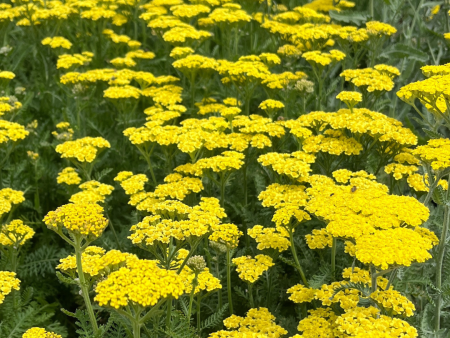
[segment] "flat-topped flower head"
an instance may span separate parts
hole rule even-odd
[[[9,223],[4,225],[1,229],[0,236],[0,244],[3,246],[12,246],[17,248],[33,237],[35,233],[32,228],[24,224],[22,220],[14,220]]]
[[[81,202],[79,203],[72,203],[64,205],[55,210],[48,213],[43,220],[49,229],[59,232],[64,228],[70,233],[74,235],[78,235],[95,238],[100,236],[108,225],[108,220],[103,215],[104,208],[99,205],[94,203],[85,203]]]
[[[1,220],[2,216],[11,211],[12,207],[25,201],[24,194],[22,191],[17,191],[10,188],[5,188],[0,190],[0,218]]]
[[[277,250],[279,252],[285,251],[290,247],[290,243],[289,239],[285,237],[282,233],[278,232],[275,228],[265,228],[260,225],[255,225],[253,228],[248,230],[248,235],[256,240],[258,244],[257,247],[258,250],[271,249]]]
[[[336,62],[343,60],[346,56],[346,54],[338,50],[332,50],[328,53],[324,53],[320,51],[316,51],[306,52],[302,54],[302,58],[303,58],[311,64],[315,66],[322,67],[324,67]]]
[[[346,91],[344,91],[340,93],[335,97],[345,103],[348,107],[350,109],[351,109],[358,103],[362,101],[362,94],[358,92]]]
[[[5,120],[0,120],[0,147],[10,141],[15,142],[25,139],[25,137],[29,135],[29,131],[26,130],[25,127],[20,124],[14,122],[10,122]]]
[[[413,150],[412,154],[419,158],[421,162],[428,164],[436,171],[442,170],[450,167],[450,139],[432,139],[427,142],[427,145],[420,146]]]
[[[72,43],[68,40],[63,37],[59,36],[55,36],[57,37],[48,37],[44,39],[41,41],[42,45],[48,45],[53,49],[61,47],[62,48],[66,49],[70,49],[72,45]]]
[[[62,169],[62,171],[58,173],[57,179],[57,183],[59,184],[63,184],[64,183],[68,185],[76,185],[80,184],[81,180],[81,179],[77,172],[75,169],[76,168],[69,167]]]
[[[369,21],[371,22],[366,22],[366,26],[368,34],[372,36],[379,36],[377,37],[384,36],[390,36],[396,33],[397,29],[389,24],[377,21]]]
[[[226,245],[228,249],[237,248],[239,241],[239,239],[243,234],[236,225],[232,224],[220,224],[220,226],[216,228],[210,236],[209,235],[209,240],[215,242]]]
[[[115,271],[124,266],[126,261],[136,259],[138,259],[134,254],[124,253],[118,250],[111,250],[107,252],[102,248],[94,246],[89,246],[82,252],[82,261],[83,273],[88,277],[94,279],[99,279],[112,272]],[[73,277],[76,277],[77,265],[75,255],[69,255],[69,256],[60,260],[60,264],[56,268],[65,273]]]
[[[184,293],[185,289],[182,277],[174,271],[159,268],[157,261],[135,259],[126,262],[126,266],[121,268],[117,271],[113,272],[104,280],[98,283],[95,289],[96,295],[94,299],[101,306],[108,306],[117,309],[130,305],[137,305],[144,308],[156,305],[161,300],[168,297],[172,297],[176,299]]]
[[[237,333],[248,334],[248,336],[244,335],[242,336],[238,335],[222,336],[210,336],[213,337],[245,337],[263,338],[261,337],[279,338],[287,334],[288,332],[280,326],[275,323],[275,316],[272,315],[267,308],[261,307],[259,308],[252,308],[247,312],[245,317],[241,317],[236,315],[233,315],[224,320],[224,324],[227,329],[232,330]],[[221,332],[228,332],[226,331],[218,331]]]
[[[79,187],[82,191],[72,195],[69,201],[75,203],[85,202],[93,203],[97,203],[104,202],[107,196],[111,194],[114,189],[111,185],[104,184],[94,180],[91,180],[80,185]]]
[[[102,137],[87,137],[79,139],[72,141],[67,141],[61,144],[56,147],[56,152],[60,153],[62,158],[74,159],[80,162],[85,162],[92,163],[96,158],[98,153],[103,150],[110,147],[110,143]]]
[[[241,279],[247,282],[252,283],[256,282],[259,277],[267,270],[274,265],[272,258],[266,255],[259,254],[253,258],[250,256],[243,256],[233,259],[232,262],[237,265],[236,269]]]
[[[52,332],[48,331],[47,331],[43,328],[34,327],[29,329],[23,334],[22,338],[62,338],[62,336]]]
[[[184,58],[194,53],[194,51],[192,48],[188,47],[174,47],[170,53],[170,57],[171,57],[177,60],[180,59]]]
[[[5,297],[6,296],[12,292],[12,290],[19,290],[20,288],[20,280],[16,278],[16,273],[7,271],[0,271],[0,303],[1,305],[4,301]]]

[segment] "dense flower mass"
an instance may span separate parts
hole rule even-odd
[[[159,268],[156,261],[134,259],[126,263],[126,266],[112,273],[104,280],[98,283],[95,289],[96,295],[94,299],[102,306],[108,305],[114,308],[126,307],[128,305],[139,305],[143,307],[147,307],[155,305],[159,300],[170,296],[176,298],[182,295],[184,291],[184,286],[182,278],[174,272]]]
[[[61,338],[62,336],[52,332],[47,331],[43,328],[33,327],[25,332],[22,337],[23,338]]]
[[[90,236],[99,237],[106,227],[107,227],[108,223],[107,219],[103,215],[103,208],[97,204],[93,203],[79,202],[81,203],[72,203],[64,205],[53,211],[51,211],[45,216],[44,221],[49,229],[59,232],[64,228],[71,233],[86,236]]]
[[[4,301],[6,296],[12,292],[14,290],[19,290],[20,288],[20,280],[16,278],[16,273],[12,272],[4,271],[0,271],[0,303],[1,305]]]
[[[420,336],[444,336],[449,331],[448,276],[450,209],[450,63],[449,1],[248,0],[12,0],[0,4],[1,45],[0,50],[0,297],[0,336],[32,338],[112,337],[257,338],[414,338]]]
[[[87,162],[89,163],[94,161],[96,157],[98,152],[106,148],[110,148],[110,143],[104,139],[100,137],[95,138],[89,137],[84,138],[73,141],[68,141],[56,147],[56,151],[61,154],[61,158],[72,158],[77,160],[80,162]]]

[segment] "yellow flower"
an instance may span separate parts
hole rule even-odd
[[[51,38],[52,37],[47,37],[40,42],[44,45],[48,45],[52,48],[56,48],[60,47],[66,49],[70,49],[72,45],[72,43],[68,40],[63,37],[58,36]]]
[[[253,258],[250,256],[243,256],[233,259],[232,262],[237,265],[236,269],[241,279],[250,283],[254,283],[264,272],[274,265],[272,258],[268,256],[259,254]]]
[[[75,169],[71,167],[67,167],[62,170],[62,171],[58,173],[57,182],[59,184],[66,183],[64,184],[71,185],[78,185],[81,181],[81,179]]]
[[[343,91],[336,96],[336,98],[342,101],[347,104],[347,105],[350,109],[354,107],[357,103],[362,101],[362,94],[358,92]]]
[[[30,227],[24,224],[22,220],[14,220],[7,224],[3,225],[0,235],[0,244],[4,246],[12,246],[17,249],[19,245],[20,246],[25,244],[25,242],[32,238],[35,234],[34,230]]]
[[[371,22],[366,22],[366,25],[367,31],[369,35],[378,36],[391,36],[391,35],[396,33],[397,32],[396,28],[388,24],[377,21],[369,21]]]
[[[126,266],[121,268],[117,271],[111,273],[106,279],[99,282],[95,288],[96,295],[94,299],[101,306],[109,306],[116,309],[134,304],[144,307],[154,306],[160,300],[168,297],[172,297],[176,299],[184,293],[185,288],[182,277],[174,271],[162,269],[157,266],[157,261],[134,259],[126,262]]]
[[[65,143],[61,144],[56,147],[56,152],[60,153],[62,158],[75,159],[80,162],[86,162],[90,163],[94,161],[97,156],[99,152],[106,148],[110,148],[110,143],[106,140],[101,137],[86,137],[72,141],[66,141]]]
[[[57,232],[61,231],[63,227],[71,233],[83,236],[99,237],[108,225],[108,220],[103,215],[104,208],[94,203],[85,203],[81,202],[75,204],[73,203],[67,204],[60,207],[54,211],[51,211],[45,216],[44,221],[48,228]]]
[[[19,290],[20,288],[20,280],[16,278],[16,273],[12,272],[4,271],[0,271],[0,303],[1,305],[4,301],[5,297],[6,296],[11,293],[13,289],[15,290]]]
[[[29,329],[23,334],[22,338],[61,338],[63,337],[59,335],[52,332],[47,331],[43,328],[34,327]]]

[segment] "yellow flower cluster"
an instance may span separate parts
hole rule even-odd
[[[109,221],[102,215],[104,210],[99,204],[79,202],[81,203],[72,203],[64,205],[53,211],[51,211],[45,216],[44,221],[48,228],[60,233],[63,227],[68,231],[76,235],[99,237],[107,226]]]
[[[392,163],[387,165],[386,165],[384,169],[387,174],[393,174],[393,176],[396,180],[400,180],[401,179],[405,176],[409,178],[413,174],[418,171],[418,167],[413,165],[407,165],[396,163]]]
[[[78,185],[81,181],[81,179],[75,169],[71,167],[67,167],[62,170],[62,171],[58,173],[57,179],[57,183],[60,184],[64,183],[68,185]]]
[[[10,188],[5,188],[1,190],[0,191],[0,218],[5,214],[9,212],[14,204],[19,204],[25,201],[24,194],[22,191],[17,191]]]
[[[220,219],[226,216],[223,210],[219,205],[219,201],[215,198],[207,198],[203,197],[198,205],[191,208],[178,201],[174,201],[156,202],[146,210],[156,215],[144,217],[143,221],[131,227],[132,236],[129,236],[133,243],[148,246],[152,246],[156,242],[168,244],[170,242],[170,238],[174,238],[178,240],[184,240],[190,237],[200,237],[218,228],[220,223]],[[167,217],[165,220],[160,217]]]
[[[53,131],[52,134],[58,140],[67,141],[72,139],[74,133],[74,129],[70,128],[70,123],[66,122],[61,122],[56,125],[56,128],[60,131]]]
[[[32,228],[24,224],[22,220],[14,220],[9,223],[2,226],[0,237],[0,244],[4,246],[13,246],[14,248],[18,248],[18,246],[26,244],[24,243],[33,237],[35,233]]]
[[[373,92],[390,91],[394,88],[394,83],[392,79],[396,76],[401,75],[397,68],[393,67],[392,66],[393,70],[387,71],[385,65],[378,65],[374,68],[354,69],[347,69],[342,72],[340,76],[345,78],[345,81],[349,81],[356,86],[368,92]]]
[[[70,49],[72,45],[72,43],[68,40],[63,37],[58,36],[51,38],[52,37],[47,37],[40,42],[44,45],[48,45],[52,48],[56,48],[60,47],[66,49]]]
[[[390,36],[396,33],[397,32],[396,28],[388,24],[377,21],[369,21],[371,22],[366,22],[366,28],[369,35],[378,36]]]
[[[362,262],[366,264],[372,264],[382,269],[386,269],[390,266],[400,265],[409,266],[415,262],[424,262],[432,257],[429,251],[432,247],[438,243],[438,239],[432,232],[425,228],[420,228],[416,231],[406,228],[395,228],[375,232],[372,234],[366,234],[356,239],[356,243],[353,248],[355,257]]]
[[[362,94],[358,92],[352,91],[342,91],[335,97],[338,99],[342,101],[347,104],[347,105],[350,109],[352,108],[358,103],[362,101]]]
[[[80,162],[86,162],[90,163],[94,161],[97,156],[99,152],[106,148],[110,148],[110,143],[106,140],[101,137],[87,137],[79,139],[72,141],[67,141],[61,144],[56,147],[56,152],[60,153],[62,158],[75,159]]]
[[[392,318],[384,315],[380,315],[380,310],[372,306],[367,308],[359,307],[349,310],[336,319],[336,326],[337,333],[342,335],[344,334],[350,337],[367,336],[377,336],[380,332],[380,328],[383,327],[383,334],[387,337],[397,337],[414,338],[418,336],[417,331],[414,327],[410,326],[407,322],[397,318]]]
[[[29,131],[26,130],[25,127],[17,123],[4,120],[0,120],[0,145],[7,143],[9,141],[17,142],[17,141],[25,139],[25,137],[29,135]]]
[[[271,152],[261,156],[257,159],[263,166],[270,167],[276,172],[281,175],[285,175],[294,180],[301,182],[307,179],[308,175],[311,170],[310,164],[315,162],[315,156],[301,151],[297,151],[289,154],[275,153]]]
[[[364,172],[353,173],[343,169],[333,173],[337,181],[344,183],[348,181],[348,185],[336,185],[331,178],[312,176],[310,180],[311,188],[306,189],[310,199],[305,209],[319,217],[327,222],[327,232],[336,237],[357,238],[362,235],[372,233],[379,229],[391,229],[406,225],[412,227],[420,226],[429,217],[429,210],[414,198],[403,196],[389,195],[387,186],[366,177],[368,174]],[[349,175],[354,176],[349,179]]]
[[[5,297],[6,296],[11,293],[13,289],[15,290],[19,290],[20,288],[20,280],[16,278],[16,273],[7,271],[0,271],[0,303],[1,305],[4,301]]]
[[[214,59],[199,55],[188,55],[187,57],[181,58],[173,63],[173,67],[183,72],[188,74],[190,72],[197,71],[201,71],[203,72],[209,70],[214,70],[218,66],[218,62]]]
[[[207,267],[206,267],[197,272],[197,277],[195,289],[193,294],[197,294],[202,291],[206,291],[208,292],[222,288],[222,285],[220,284],[220,280],[212,275]],[[185,286],[185,293],[190,294],[192,290],[194,280],[196,273],[189,267],[185,265],[180,273],[181,277]],[[178,264],[173,267],[175,268],[179,268],[180,264],[188,257],[189,251],[184,249],[180,249],[177,253],[177,258]]]
[[[92,61],[92,56],[93,58],[94,54],[90,52],[83,52],[80,54],[63,54],[58,57],[57,64],[57,69],[63,68],[64,69],[68,69],[75,65],[76,66],[81,66],[86,65]]]
[[[233,315],[223,321],[226,328],[234,330],[240,333],[257,334],[261,334],[262,337],[275,338],[279,338],[287,334],[288,332],[280,326],[275,323],[275,316],[272,315],[267,308],[261,307],[259,308],[253,308],[248,311],[245,317]],[[215,336],[213,335],[209,337],[223,337],[219,335]],[[260,337],[260,336],[247,336],[250,337]],[[241,337],[247,337],[246,335]]]
[[[133,195],[144,190],[144,186],[148,179],[146,175],[142,174],[133,175],[133,173],[128,171],[123,171],[118,173],[114,180],[120,182],[121,187],[125,190],[126,195]]]
[[[315,136],[311,136],[305,139],[302,144],[302,150],[308,153],[316,153],[321,152],[328,153],[332,155],[340,155],[343,153],[346,155],[359,155],[363,148],[363,147],[356,139],[347,137],[344,132],[336,130],[332,130],[328,129],[323,134]]]
[[[310,216],[302,210],[306,205],[308,197],[305,191],[306,187],[299,185],[282,185],[275,183],[267,187],[265,191],[262,191],[258,197],[264,207],[274,207],[276,210],[272,220],[277,226],[277,230],[282,236],[287,235],[286,228],[290,228],[292,218],[296,218],[297,224],[305,220],[310,219]]]
[[[352,113],[349,109],[342,109],[335,113],[315,112],[300,116],[296,121],[284,125],[293,131],[290,132],[297,134],[300,133],[300,138],[304,138],[308,134],[302,128],[307,128],[324,130],[329,127],[335,130],[343,129],[349,131],[355,135],[367,134],[379,142],[388,142],[393,144],[389,149],[395,150],[400,145],[413,145],[417,144],[417,138],[410,129],[403,127],[402,123],[381,113],[371,111],[365,108],[354,108]],[[390,150],[383,150],[385,152]]]
[[[289,248],[290,244],[289,240],[281,234],[274,228],[265,228],[260,225],[255,225],[253,228],[248,230],[247,232],[249,236],[255,239],[258,244],[257,247],[258,250],[270,249],[274,249],[280,252],[287,250]]]
[[[94,180],[92,180],[79,185],[79,187],[82,191],[72,195],[69,201],[73,203],[95,203],[104,202],[106,197],[110,195],[114,189],[111,185],[104,184]]]
[[[0,116],[2,116],[6,113],[12,112],[16,111],[22,107],[21,103],[17,101],[15,97],[3,96],[4,97],[0,97]]]
[[[243,256],[233,259],[232,262],[237,265],[236,269],[241,279],[250,283],[254,283],[264,272],[274,265],[272,258],[266,255],[259,254],[253,258],[249,256]]]
[[[370,298],[379,304],[385,309],[392,310],[394,315],[404,315],[409,317],[413,315],[415,310],[414,304],[404,296],[397,291],[393,290],[387,290],[381,291],[377,290],[370,295]]]
[[[419,158],[423,163],[430,164],[432,168],[436,171],[442,170],[450,167],[450,140],[446,139],[432,139],[427,142],[427,145],[420,146],[413,150],[412,154]]]
[[[23,334],[22,338],[62,338],[62,336],[54,333],[52,332],[47,331],[43,328],[34,327],[29,329]]]
[[[124,263],[137,258],[135,255],[127,253],[123,253],[117,250],[111,250],[107,252],[102,248],[94,246],[90,246],[86,248],[82,254],[82,263],[83,273],[87,275],[91,278],[100,278],[107,275],[113,271],[117,270],[126,264]],[[69,275],[75,278],[77,266],[75,255],[71,255],[60,260],[60,264],[56,268]]]
[[[184,173],[189,174],[193,174],[197,176],[202,176],[204,170],[211,170],[214,172],[218,173],[240,169],[243,166],[244,162],[243,160],[245,156],[241,153],[233,151],[227,151],[219,155],[207,158],[201,159],[194,164],[189,166],[186,165],[181,167],[176,168],[175,171],[179,171],[183,170]]]
[[[221,224],[218,228],[214,230],[212,234],[209,236],[209,240],[215,242],[226,245],[228,249],[229,248],[236,248],[239,242],[239,238],[244,234],[240,231],[236,225],[232,224]]]
[[[281,109],[282,109],[286,106],[281,102],[276,100],[270,99],[263,101],[259,106],[260,109],[267,111],[273,111]]]
[[[328,53],[324,53],[320,51],[316,51],[306,52],[302,54],[302,58],[306,60],[311,64],[316,66],[323,67],[331,64],[332,63],[340,61],[344,59],[346,55],[342,52],[338,50],[332,50]]]
[[[131,304],[139,305],[143,307],[153,306],[161,299],[169,297],[177,298],[184,293],[184,284],[181,276],[177,274],[173,271],[162,269],[157,266],[157,261],[134,259],[126,262],[126,266],[109,274],[107,278],[98,283],[95,289],[96,295],[94,300],[98,302],[100,306],[110,306],[117,309]]]

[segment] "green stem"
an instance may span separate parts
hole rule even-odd
[[[201,302],[200,292],[197,297],[197,329],[200,333],[201,327],[201,314],[200,310]]]
[[[171,325],[170,326],[171,322],[172,302],[172,299],[169,297],[167,301],[166,321],[166,330],[169,330]]]
[[[294,241],[293,234],[292,230],[289,230],[290,239],[291,245],[291,251],[294,258],[295,262],[297,266],[297,270],[299,271],[301,278],[303,282],[306,287],[309,287],[309,285],[307,281],[304,273],[299,261],[296,251]]]
[[[372,21],[374,18],[374,0],[370,0],[370,5],[369,3],[370,9],[370,13]]]
[[[74,245],[75,250],[77,267],[77,271],[79,279],[79,282],[82,294],[88,313],[95,336],[96,336],[99,330],[95,315],[93,309],[89,296],[88,284],[85,278],[82,267],[82,260],[81,241],[78,237],[75,241],[75,247]]]
[[[190,293],[189,307],[188,312],[188,317],[187,315],[188,320],[190,320],[192,312],[193,299],[194,297],[195,289],[197,285],[197,280],[198,274],[196,273],[192,283],[192,289]]]
[[[442,296],[441,292],[442,284],[442,275],[443,263],[445,251],[445,247],[448,230],[450,217],[449,216],[450,207],[446,206],[444,208],[444,221],[443,228],[439,244],[438,251],[436,270],[436,287],[439,291],[437,298],[436,304],[435,321],[435,325],[434,330],[435,328],[436,337],[438,337],[437,333],[440,329],[440,321],[442,301]]]
[[[336,252],[337,242],[336,238],[333,237],[331,255],[331,266],[332,280],[334,281],[336,277],[335,278],[336,272]]]
[[[376,291],[377,291],[377,275],[376,270],[374,266],[371,266],[370,268],[371,282],[372,280],[371,291],[372,293]]]
[[[227,269],[227,283],[228,299],[229,305],[230,315],[233,315],[234,311],[233,310],[232,296],[231,289],[231,258],[230,249],[227,248],[227,255],[226,259]]]
[[[140,338],[141,336],[141,323],[140,325],[139,320],[135,319],[132,324],[133,332],[133,338]]]
[[[216,258],[216,276],[220,281],[221,279],[220,273],[219,260],[219,256],[217,253]],[[220,288],[218,291],[218,309],[221,309],[222,307],[222,291]]]
[[[248,288],[249,298],[250,306],[251,308],[255,308],[255,306],[254,302],[252,288],[253,290],[253,285],[252,283],[248,283]]]
[[[221,173],[220,184],[221,201],[221,205],[223,209],[224,208],[225,198],[225,187],[226,183],[225,174],[223,173]]]

